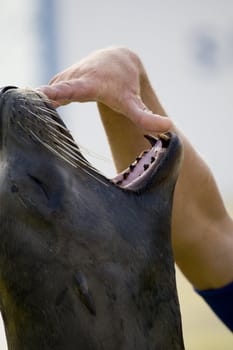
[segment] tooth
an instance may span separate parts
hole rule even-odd
[[[167,134],[161,133],[163,134],[159,134],[159,138],[160,138],[166,141],[170,140],[170,138]]]
[[[148,169],[149,168],[149,164],[144,164],[143,168],[144,166],[144,171]]]
[[[132,163],[129,167],[130,171],[133,171],[136,166],[136,164]]]
[[[144,135],[144,136],[150,143],[152,147],[155,145],[158,140],[156,137],[149,135]]]
[[[121,185],[122,184],[122,180],[120,180],[116,182],[116,185]]]
[[[128,175],[129,177],[129,172],[126,172],[123,174],[123,178],[124,180],[127,179]]]

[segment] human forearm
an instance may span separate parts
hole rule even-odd
[[[172,233],[174,253],[176,261],[183,272],[194,285],[200,289],[213,288],[221,286],[233,280],[233,239],[232,235],[233,229],[232,221],[229,217],[227,213],[215,182],[210,170],[191,145],[185,136],[173,125],[171,130],[177,133],[183,142],[184,156],[175,192],[174,199],[172,229]],[[149,146],[143,136],[147,131],[138,128],[129,120],[123,116],[116,113],[104,105],[99,104],[99,108],[101,116],[109,141],[117,170],[120,171],[127,166],[144,149]],[[166,115],[145,74],[144,70],[141,71],[141,97],[146,106],[155,113]]]
[[[113,156],[116,168],[119,172],[128,166],[142,150],[148,147],[148,143],[143,136],[145,134],[149,132],[131,121],[130,119],[125,117],[125,115],[116,112],[111,108],[107,107],[106,104],[98,102],[98,106],[103,124],[106,132]],[[165,116],[165,111],[159,101],[151,86],[143,66],[139,58],[134,54],[134,62],[139,73],[139,78],[140,84],[138,93],[140,94],[140,98],[146,107],[156,115]],[[171,122],[169,126],[173,125]]]
[[[151,86],[143,65],[138,56],[128,49],[122,48],[110,48],[92,53],[84,59],[60,73],[51,80],[50,85],[40,88],[53,102],[55,106],[75,101],[83,102],[88,101],[97,101],[105,129],[108,136],[116,166],[119,171],[128,166],[131,162],[144,148],[148,147],[147,141],[143,138],[143,134],[155,132],[159,133],[169,130],[176,132],[184,143],[184,159],[181,167],[174,198],[172,230],[173,245],[175,258],[184,273],[195,286],[201,289],[219,287],[233,279],[233,224],[226,211],[211,172],[187,140],[168,118],[161,117],[165,113]]]

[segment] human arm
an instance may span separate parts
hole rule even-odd
[[[208,167],[192,147],[189,142],[168,118],[161,118],[165,113],[158,99],[151,86],[143,65],[137,55],[126,49],[119,48],[98,51],[80,62],[54,77],[48,86],[41,89],[56,105],[77,101],[97,101],[102,119],[112,151],[114,160],[118,171],[127,166],[146,145],[142,136],[146,130],[157,132],[162,132],[169,129],[177,133],[183,142],[184,148],[184,157],[175,191],[172,222],[172,234],[174,254],[178,265],[193,285],[199,289],[208,289],[221,287],[233,280],[233,226],[232,221],[226,211],[213,177]]]
[[[173,125],[170,130],[177,133],[183,142],[184,156],[174,195],[172,222],[172,238],[174,255],[177,264],[185,275],[194,286],[199,289],[209,289],[221,287],[233,281],[233,223],[227,212],[212,174],[208,167],[198,154],[184,135]],[[102,104],[99,104],[99,108],[118,171],[120,171],[128,165],[147,145],[143,137],[146,131],[136,128],[134,124],[123,116],[117,114]],[[144,102],[150,109],[156,113],[161,113],[162,108],[152,89],[148,94],[144,91],[146,97],[142,97]],[[151,89],[150,84],[143,88]]]

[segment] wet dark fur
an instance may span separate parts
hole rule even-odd
[[[1,307],[9,350],[183,350],[183,345],[179,307],[177,297],[170,233],[172,199],[181,151],[179,140],[173,135],[172,149],[155,177],[148,182],[148,186],[139,194],[120,189],[91,168],[81,154],[56,112],[33,91],[10,89],[0,95],[0,150],[1,154],[0,183],[0,285]]]

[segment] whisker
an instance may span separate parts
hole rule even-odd
[[[78,147],[82,149],[85,153],[91,156],[97,158],[95,159],[99,159],[107,162],[112,162],[106,157],[102,156],[82,145],[78,142]],[[38,109],[44,112],[46,112],[50,111],[50,110],[39,106]],[[55,113],[57,117],[57,115],[53,110],[55,116]]]
[[[103,181],[89,172],[85,169],[78,164],[80,163],[75,163],[69,160],[65,157],[63,156],[53,148],[49,145],[41,140],[32,130],[29,130],[29,131],[36,140],[40,142],[43,146],[56,155],[62,159],[67,162],[72,166],[76,168],[78,167],[79,168],[84,172],[93,178],[97,181],[103,184],[108,187],[109,187],[109,184]],[[59,146],[58,147],[59,149]]]
[[[69,147],[71,146],[65,142],[63,142],[59,139],[53,135],[51,135],[52,139],[53,140],[54,140],[57,147],[59,147],[60,150],[65,152],[67,155],[76,160],[80,163],[87,167],[92,169],[96,171],[100,174],[102,173],[95,168],[84,158],[83,158]],[[60,145],[60,146],[56,144],[59,143]]]
[[[42,145],[53,153],[57,155],[59,157],[66,161],[71,165],[76,168],[77,168],[77,164],[74,163],[70,161],[66,158],[62,156],[62,155],[49,145],[40,139],[33,131],[29,129],[29,131],[34,138],[42,144]]]
[[[106,186],[109,186],[109,184],[103,181],[87,169],[94,170],[98,174],[102,176],[101,172],[99,171],[93,166],[83,157],[78,145],[73,139],[69,131],[66,127],[59,123],[60,119],[58,115],[55,111],[48,109],[44,107],[34,105],[33,108],[37,107],[35,108],[41,113],[37,113],[33,111],[27,106],[25,104],[21,104],[21,108],[26,111],[30,115],[36,118],[29,118],[29,116],[26,117],[30,124],[36,128],[38,125],[35,124],[35,120],[39,120],[44,123],[47,131],[44,136],[49,138],[47,141],[38,136],[30,127],[26,127],[18,120],[18,124],[28,135],[30,134],[37,141],[41,144],[47,149],[54,154],[72,166],[72,167],[79,168],[84,172]],[[52,146],[46,141],[54,142]],[[40,101],[40,98],[34,99],[35,100]],[[21,99],[24,103],[25,103],[25,99]],[[53,119],[56,117],[57,121]]]
[[[91,150],[79,143],[78,144],[79,148],[84,152],[91,157],[93,157],[93,158],[101,160],[108,163],[111,163],[111,160],[107,157],[104,156],[97,153],[92,150]]]
[[[41,102],[51,104],[51,102],[47,97],[46,95],[41,95],[37,92],[30,89],[27,90],[27,98],[21,95],[22,96],[18,96],[17,100],[20,101],[26,102],[35,103]],[[29,100],[28,96],[29,98],[30,96],[30,102]],[[35,107],[35,104],[34,105]]]
[[[49,113],[49,117],[44,115],[43,114],[41,118],[40,115],[32,112],[32,111],[27,109],[27,111],[36,117],[45,122],[47,121],[49,123],[55,125],[64,130],[71,136],[70,131],[65,127],[52,119],[51,120],[50,114],[53,114],[53,115],[57,117],[57,113],[54,111],[51,113],[50,112],[50,109],[43,108],[39,106],[36,108],[44,112]],[[92,150],[90,150],[86,147],[82,145],[78,142],[78,147],[82,149],[84,152],[90,156],[96,158],[94,159],[99,159],[109,163],[111,162],[109,158],[100,155],[96,153]],[[65,135],[58,130],[56,129],[54,129],[55,132],[60,134],[60,136],[64,137],[74,144],[77,148],[76,143],[72,138],[71,138],[66,135]],[[26,109],[25,106],[21,106],[25,109]],[[52,127],[50,124],[49,126],[52,128]]]
[[[47,125],[51,132],[49,132],[52,138],[53,136],[54,138],[54,139],[60,142],[62,141],[64,145],[66,145],[67,148],[73,151],[73,153],[79,154],[81,159],[94,169],[96,170],[89,162],[89,161],[82,156],[82,151],[81,153],[80,148],[83,149],[84,147],[78,143],[77,145],[75,141],[74,141],[59,131],[52,126],[51,125]],[[103,159],[105,158],[97,157],[95,158]],[[90,150],[89,155],[92,155]],[[86,152],[87,154],[89,153],[87,152]],[[86,150],[85,148],[84,151]]]
[[[97,171],[96,169],[89,165],[91,164],[84,162],[78,158],[74,155],[71,154],[62,147],[58,145],[56,145],[56,148],[60,150],[60,151],[64,153],[69,157],[77,161],[79,165],[80,164],[81,164],[89,169],[93,169],[94,170],[100,174],[102,175],[101,172]]]
[[[27,128],[24,127],[20,121],[17,121],[17,124],[27,133],[29,132],[37,141],[43,145],[48,149],[61,158],[66,161],[71,165],[76,168],[77,166],[77,164],[68,160],[68,159],[64,157],[53,148],[49,145],[40,139],[31,129]]]
[[[17,121],[17,123],[27,134],[28,130],[28,129],[24,127],[20,121]]]
[[[79,147],[83,149],[85,152],[91,156],[92,155],[96,156],[94,157],[103,160],[107,160],[106,158],[102,157],[91,151],[88,152],[87,148],[84,147],[78,143],[78,146],[77,144],[74,140],[63,133],[62,133],[57,129],[52,126],[55,124],[57,125],[57,123],[56,122],[51,125],[50,120],[51,122],[51,118],[48,118],[43,115],[41,118],[41,116],[30,111],[29,112],[37,118],[44,122],[51,130],[62,138],[64,139],[64,138],[68,140],[69,142],[69,146],[81,154]],[[58,124],[58,128],[59,126],[60,128],[60,124]],[[86,160],[86,161],[88,164],[90,163]],[[68,131],[68,129],[64,129],[67,131]],[[70,144],[71,142],[72,144],[72,145]]]
[[[75,143],[73,139],[71,139],[66,135],[65,135],[55,128],[54,129],[53,125],[47,124],[45,120],[39,116],[37,114],[37,118],[38,118],[44,122],[46,123],[47,128],[51,130],[53,132],[49,132],[50,136],[54,138],[57,142],[59,142],[64,145],[66,145],[66,148],[70,149],[68,150],[73,150],[73,154],[74,152],[81,161],[82,159],[83,165],[85,161],[89,166],[91,166],[89,162],[84,158],[82,156],[77,144]],[[57,134],[60,138],[57,137],[53,134]],[[63,143],[61,143],[61,138],[63,141]],[[64,141],[66,140],[70,141],[68,142]],[[95,169],[94,166],[93,169]]]
[[[51,115],[55,116],[55,117],[59,118],[56,111],[45,106],[42,107],[41,105],[35,107],[43,112],[47,113],[47,112]]]
[[[54,127],[54,125],[49,123],[49,120],[47,123],[44,119],[43,121],[43,117],[37,116],[41,121],[45,122],[47,127],[51,129],[51,130],[62,138],[68,140],[72,147],[78,151],[80,153],[81,153],[76,142],[71,138],[63,133],[59,130]]]
[[[69,134],[70,134],[69,130],[66,127],[59,123],[49,116],[44,115],[42,116],[39,115],[34,112],[33,112],[29,109],[28,109],[24,106],[20,106],[28,112],[35,117],[48,122],[52,124],[57,126],[65,131]]]

